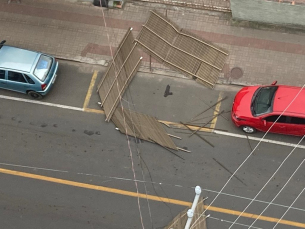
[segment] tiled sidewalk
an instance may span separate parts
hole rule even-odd
[[[268,1],[272,1],[282,3],[287,3],[285,4],[289,3],[294,5],[297,4],[305,4],[305,0],[265,0]]]
[[[153,3],[157,3],[170,5],[177,6],[185,6],[194,8],[207,9],[212,8],[216,10],[230,10],[230,0],[134,0],[137,1],[148,2]]]
[[[229,50],[230,54],[220,79],[219,83],[250,84],[267,84],[275,80],[282,84],[299,85],[304,85],[305,59],[305,34],[299,33],[290,34],[280,32],[231,26],[230,15],[225,13],[206,11],[196,9],[172,7],[167,5],[135,1],[126,4],[123,10],[111,9],[106,9],[85,4],[72,4],[67,1],[55,0],[23,0],[21,4],[14,3],[8,4],[6,0],[0,0],[0,30],[2,31],[0,40],[6,39],[9,44],[46,52],[62,58],[91,63],[103,64],[111,59],[108,38],[109,37],[113,52],[129,27],[133,27],[136,36],[149,15],[149,10],[155,9],[166,15],[180,27],[184,28]],[[152,62],[153,71],[172,75],[181,76],[179,73],[175,73],[155,61]],[[240,78],[230,75],[230,70],[235,67],[243,69],[243,74]],[[149,70],[149,57],[143,53],[144,59],[142,70]],[[106,21],[102,20],[104,13]]]

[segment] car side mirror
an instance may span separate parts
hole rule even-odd
[[[277,83],[277,81],[273,81],[271,85],[276,85]]]
[[[262,120],[265,127],[267,124],[266,120]]]

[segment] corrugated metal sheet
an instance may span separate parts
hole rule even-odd
[[[137,71],[140,66],[140,62],[142,58],[139,53],[134,42],[134,38],[130,28],[125,35],[116,52],[113,59],[100,83],[98,85],[98,91],[101,101],[103,107],[106,115],[106,121],[110,120],[120,100],[129,84],[132,80]]]
[[[157,119],[148,115],[143,114],[132,111],[128,109],[125,109],[119,106],[115,111],[111,119],[115,126],[119,128],[120,132],[132,136],[148,141],[157,143],[165,147],[177,150],[176,146],[172,140],[167,134],[160,123],[159,123]]]
[[[210,88],[213,88],[217,81],[220,73],[224,65],[228,54],[226,50],[215,45],[210,42],[197,37],[189,32],[181,29],[171,23],[168,19],[151,10],[151,14],[147,21],[143,26],[136,40],[141,47],[156,59],[172,68],[181,72],[194,79],[198,82]]]

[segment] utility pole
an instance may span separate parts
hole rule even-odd
[[[185,229],[189,229],[192,221],[195,210],[196,207],[201,193],[201,188],[200,186],[196,186],[195,189],[195,193],[196,193],[191,209],[190,208],[187,212],[188,219],[185,226]]]

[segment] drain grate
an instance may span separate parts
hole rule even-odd
[[[234,79],[238,79],[242,77],[243,75],[243,70],[239,67],[236,67],[232,68],[230,73],[230,77]]]

